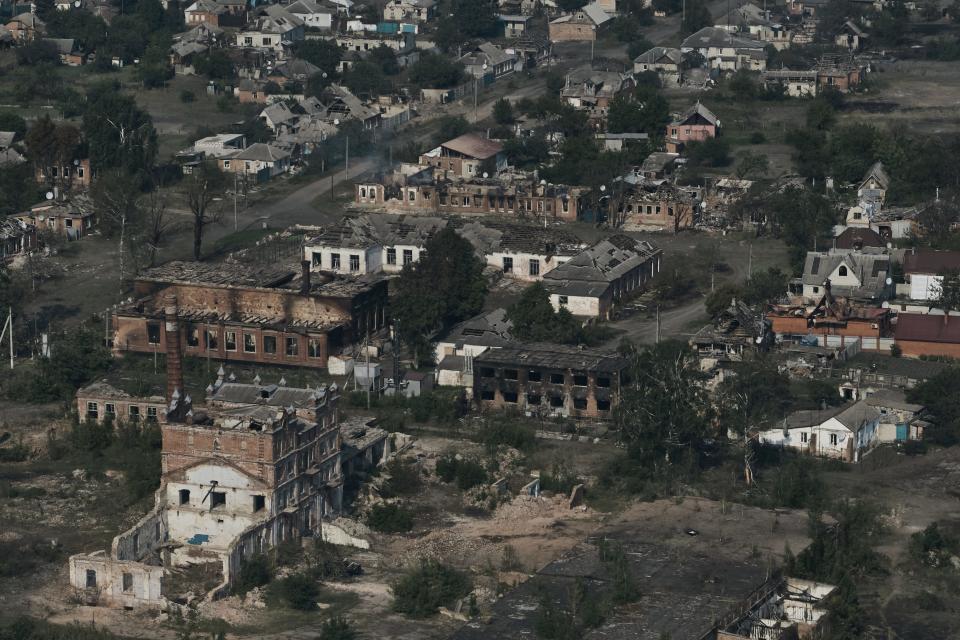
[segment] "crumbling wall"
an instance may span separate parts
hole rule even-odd
[[[370,548],[370,543],[366,539],[354,536],[349,533],[344,529],[337,525],[324,522],[321,528],[321,537],[323,541],[340,546],[348,546],[365,550]]]
[[[164,509],[165,500],[162,489],[156,493],[156,502],[154,508],[130,529],[120,534],[114,538],[111,549],[111,557],[117,560],[138,562],[157,551],[159,546],[168,539],[168,529]]]
[[[158,608],[165,607],[166,601],[162,593],[163,567],[144,564],[139,562],[118,560],[111,558],[102,551],[92,554],[80,554],[69,557],[70,582],[83,604],[133,608],[139,607]]]

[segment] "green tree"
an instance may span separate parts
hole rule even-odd
[[[707,6],[703,0],[687,0],[686,4],[685,13],[681,26],[681,32],[685,34],[692,34],[702,29],[713,25],[713,19]]]
[[[493,108],[493,115],[494,119],[497,124],[506,125],[512,124],[514,120],[513,108],[509,100],[505,98],[501,98],[495,102]]]
[[[950,316],[950,312],[960,310],[960,274],[955,270],[944,273],[941,279],[936,286],[934,297],[931,301],[931,306],[939,309],[944,312],[944,324],[948,323]]]
[[[359,61],[343,74],[342,83],[353,93],[358,96],[378,96],[385,93],[389,93],[392,89],[392,82],[384,76],[380,66],[372,62],[366,61]]]
[[[525,341],[537,341],[575,344],[581,340],[581,326],[565,307],[556,312],[549,301],[549,294],[542,284],[538,282],[528,287],[517,301],[508,308],[506,317],[512,323],[511,334],[518,339]]]
[[[646,133],[653,139],[658,139],[664,135],[664,128],[669,121],[669,103],[655,88],[647,85],[637,86],[632,95],[615,97],[610,106],[608,117],[608,130],[613,133]]]
[[[452,7],[453,20],[459,27],[461,33],[467,38],[490,37],[495,36],[499,25],[497,16],[498,12],[496,0],[452,0]]]
[[[428,52],[423,52],[419,60],[409,68],[409,80],[422,88],[440,89],[453,87],[464,79],[464,69],[463,64],[440,55]]]
[[[907,392],[908,400],[925,406],[937,419],[936,423],[924,430],[924,439],[945,446],[951,446],[960,442],[960,367],[952,366],[931,377]]]
[[[0,174],[0,216],[22,212],[28,207],[36,203],[40,197],[32,166],[28,163],[20,163],[20,164],[4,167]]]
[[[710,403],[705,394],[697,360],[686,344],[675,342],[665,342],[630,354],[629,382],[621,391],[621,401],[616,410],[616,424],[632,458],[645,466],[647,472],[653,477],[666,472],[674,465],[684,462],[695,462],[695,449],[710,431]]]
[[[421,618],[435,614],[440,606],[448,606],[458,599],[467,596],[471,590],[471,583],[467,575],[448,566],[435,561],[422,560],[420,564],[404,573],[391,587],[393,594],[393,610],[415,618]]]
[[[331,79],[336,74],[338,66],[343,56],[343,50],[333,40],[317,39],[307,39],[297,43],[294,49],[296,57],[311,63],[320,68],[322,72],[326,72]]]
[[[446,227],[430,239],[426,245],[426,255],[416,262],[406,265],[396,282],[397,286],[392,305],[403,341],[413,349],[415,362],[425,352],[430,335],[435,331],[475,315],[481,310],[487,290],[487,283],[483,274],[484,264],[475,254],[473,246],[450,227]]]
[[[110,83],[96,86],[87,93],[87,107],[83,116],[83,133],[89,148],[91,163],[96,172],[116,167],[122,167],[129,173],[147,173],[153,166],[158,149],[157,136],[150,115],[138,107],[132,97],[120,93],[118,85]]]
[[[15,140],[22,140],[28,129],[26,121],[19,115],[13,112],[7,111],[0,111],[0,131],[11,131],[15,133]]]
[[[381,45],[371,50],[368,57],[369,61],[379,66],[383,74],[389,76],[393,76],[400,73],[400,67],[397,59],[395,50],[385,45]]]
[[[211,79],[227,80],[233,78],[234,74],[234,69],[233,62],[228,53],[222,49],[213,49],[206,53],[196,56],[194,62],[194,68],[196,73],[206,76]]]
[[[101,173],[94,183],[91,193],[98,212],[101,233],[108,237],[117,237],[119,257],[119,278],[122,287],[126,274],[126,267],[129,261],[128,254],[129,233],[132,225],[136,224],[140,215],[139,200],[141,196],[138,182],[135,178],[122,169],[113,169]]]
[[[763,357],[755,357],[736,364],[733,369],[734,375],[724,379],[717,389],[718,404],[720,408],[720,421],[728,430],[741,434],[769,420],[781,419],[791,399],[790,383],[786,376],[779,371],[775,362]]]
[[[714,318],[727,309],[733,299],[743,299],[743,290],[740,286],[730,283],[723,283],[707,296],[704,304],[709,317]]]
[[[345,617],[330,617],[321,627],[319,640],[356,640],[357,634]]]
[[[288,608],[304,611],[314,611],[320,592],[316,579],[307,572],[291,574],[272,583],[269,589],[269,594],[283,602]]]
[[[788,276],[777,267],[771,267],[764,271],[756,271],[751,274],[744,291],[744,301],[750,305],[763,305],[783,297],[786,293]]]

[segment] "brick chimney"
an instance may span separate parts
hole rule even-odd
[[[309,294],[311,287],[311,263],[308,259],[301,262],[302,271],[301,278],[301,285],[300,292],[303,296]]]
[[[179,397],[183,398],[185,392],[183,376],[180,332],[177,314],[177,300],[175,295],[169,294],[164,297],[166,357],[167,357],[166,399],[168,403],[172,402],[175,391],[179,391]]]

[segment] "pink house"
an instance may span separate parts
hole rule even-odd
[[[680,153],[688,141],[701,141],[715,137],[720,126],[719,120],[712,112],[698,101],[694,106],[676,118],[667,125],[665,140],[667,153]]]

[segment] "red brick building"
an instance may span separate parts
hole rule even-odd
[[[955,316],[900,313],[897,318],[895,333],[896,343],[903,355],[912,357],[929,356],[945,356],[953,358],[960,358],[960,317]]]
[[[386,325],[387,283],[383,276],[372,275],[356,278],[341,278],[309,273],[309,262],[298,277],[288,269],[259,270],[236,264],[211,264],[174,262],[143,273],[134,283],[134,301],[117,308],[112,315],[114,352],[165,353],[170,336],[163,323],[164,307],[171,296],[180,322],[178,339],[186,355],[221,360],[326,368],[328,356],[354,339],[380,330]]]
[[[695,105],[669,123],[666,128],[665,144],[667,153],[680,153],[688,142],[696,141],[700,142],[716,136],[720,127],[720,121],[712,112],[698,101]]]
[[[862,342],[863,348],[868,349],[868,344],[878,344],[878,339],[891,337],[891,313],[889,309],[851,304],[847,299],[824,296],[817,305],[810,306],[801,304],[775,305],[765,315],[775,333],[788,339],[798,339],[808,335],[827,336],[839,336],[841,345],[847,342],[846,338],[871,339]]]

